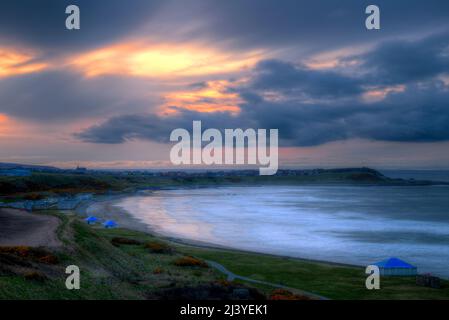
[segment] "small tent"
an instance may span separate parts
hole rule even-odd
[[[98,220],[99,219],[93,216],[90,216],[84,220],[89,224],[93,224],[97,222]]]
[[[410,264],[398,258],[393,257],[373,264],[379,267],[380,274],[384,276],[417,276],[417,267]]]
[[[107,221],[102,225],[106,228],[114,228],[118,226],[116,222],[112,220],[109,220]]]

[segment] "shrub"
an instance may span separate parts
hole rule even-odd
[[[269,300],[312,300],[310,297],[302,295],[295,294],[287,290],[283,289],[277,289],[273,290],[269,298]]]
[[[28,259],[42,263],[49,264],[58,264],[58,258],[50,252],[40,248],[35,248],[27,246],[4,246],[0,248],[0,253],[14,255],[23,258]]]
[[[54,265],[58,263],[58,260],[56,256],[50,254],[39,258],[38,261],[45,264]]]
[[[218,279],[220,280],[216,280],[215,283],[224,287],[229,287],[234,284],[233,282],[223,279]]]
[[[134,239],[125,238],[121,237],[116,237],[111,240],[112,245],[116,246],[123,245],[138,245],[143,244],[139,241]]]
[[[27,257],[30,255],[31,247],[25,246],[2,246],[4,247],[0,247],[0,252],[2,253],[11,254],[22,257]]]
[[[153,274],[160,274],[164,272],[164,270],[162,268],[158,267],[153,270]]]
[[[43,273],[35,271],[31,271],[24,274],[24,278],[27,280],[34,281],[44,282],[43,281],[47,280],[47,278]]]
[[[173,252],[173,250],[168,244],[160,242],[149,242],[144,246],[149,249],[151,250],[149,251],[153,253],[164,254],[169,254]]]
[[[185,267],[201,267],[206,268],[208,267],[207,263],[202,260],[190,256],[186,256],[184,257],[178,258],[178,259],[174,261],[174,263],[176,266]]]

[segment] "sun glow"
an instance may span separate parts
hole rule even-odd
[[[230,83],[224,80],[218,80],[216,81],[210,81],[205,84],[204,87],[194,90],[179,91],[170,93],[165,96],[166,103],[162,108],[161,113],[168,114],[176,112],[180,109],[190,110],[200,112],[229,112],[237,115],[241,110],[238,106],[242,101],[237,93],[229,92],[228,90]]]
[[[148,77],[192,76],[225,73],[239,70],[254,65],[261,57],[261,52],[252,52],[240,54],[232,53],[226,53],[216,49],[197,44],[151,44],[135,42],[131,43],[119,44],[101,48],[91,52],[85,53],[71,59],[69,64],[81,69],[88,77],[113,74]]]
[[[7,115],[3,114],[0,113],[0,137],[5,137],[11,135],[15,130],[15,128],[17,128],[14,123]]]
[[[40,71],[48,66],[44,63],[38,63],[33,62],[34,57],[30,54],[21,52],[16,50],[4,48],[0,48],[0,77],[6,77],[16,75],[31,73]]]

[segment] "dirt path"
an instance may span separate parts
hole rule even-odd
[[[0,246],[16,246],[20,245],[38,247],[38,246],[53,247],[59,247],[61,244],[56,235],[56,231],[60,221],[57,217],[31,213],[25,211],[13,209],[0,209]]]
[[[328,298],[306,291],[295,288],[291,288],[286,286],[269,282],[263,281],[258,280],[243,276],[238,275],[233,273],[227,269],[222,265],[214,261],[206,260],[207,264],[212,267],[223,273],[227,276],[227,280],[230,281],[237,279],[253,283],[265,285],[289,290],[296,291],[312,298],[323,300],[328,300]]]

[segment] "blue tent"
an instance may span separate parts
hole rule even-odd
[[[410,264],[398,258],[393,257],[373,264],[378,266],[381,275],[390,276],[415,276],[417,273],[417,267]]]
[[[118,225],[115,221],[111,220],[106,221],[103,225],[106,228],[114,228],[118,226]]]
[[[89,224],[93,224],[97,222],[98,220],[99,219],[93,216],[90,216],[84,220]]]

